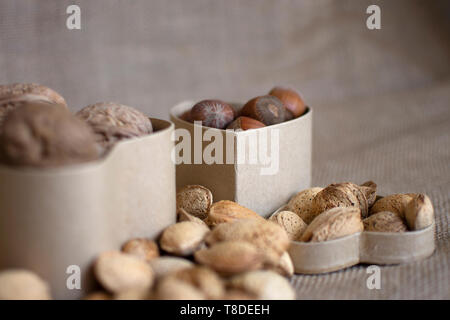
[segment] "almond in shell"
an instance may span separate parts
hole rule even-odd
[[[286,207],[286,210],[291,211],[295,213],[307,224],[308,224],[314,219],[315,215],[312,208],[312,201],[316,195],[318,193],[324,189],[319,187],[309,188],[298,193],[290,199]]]
[[[410,230],[418,230],[423,229],[433,224],[434,218],[434,210],[431,201],[427,195],[421,194],[416,194],[413,198],[407,205],[405,209],[405,215],[406,221]]]
[[[207,219],[204,221],[211,226],[215,226],[219,224],[224,223],[230,222],[242,219],[249,219],[253,218],[256,219],[265,220],[260,215],[249,209],[242,206],[235,202],[227,200],[223,200],[213,204],[210,209],[208,215]]]
[[[295,299],[295,292],[287,279],[272,271],[264,270],[257,270],[238,275],[232,278],[229,284],[231,288],[239,289],[257,297],[257,299],[268,300],[291,300]]]
[[[143,260],[132,255],[116,251],[108,251],[101,254],[97,259],[94,266],[94,271],[97,279],[104,288],[113,293],[118,293],[130,290],[137,290],[142,291],[150,289],[153,283],[154,278],[154,274],[150,266]]]
[[[300,216],[293,212],[289,211],[282,211],[272,216],[269,220],[274,222],[281,226],[286,232],[290,240],[293,241],[298,240],[301,235],[306,229],[307,225]]]
[[[263,257],[258,249],[250,243],[241,241],[227,241],[223,242],[217,243],[208,248],[197,251],[194,255],[196,262],[209,267],[219,273],[226,275],[235,274],[260,268],[263,262]]]
[[[372,215],[367,218],[363,220],[364,228],[365,231],[384,232],[403,232],[407,231],[407,227],[401,218],[396,214],[392,212],[387,211],[383,211]]]
[[[308,227],[301,237],[301,241],[320,242],[339,238],[363,231],[364,227],[361,218],[361,212],[359,208],[337,207],[326,211],[316,217]]]
[[[195,222],[185,221],[171,225],[164,230],[160,239],[161,248],[167,252],[175,255],[184,256],[190,255],[201,247],[205,236],[210,230],[205,226]]]
[[[288,249],[290,242],[289,238],[285,230],[280,226],[274,222],[263,219],[243,219],[237,221],[219,224],[207,235],[205,239],[206,243],[210,245],[224,241],[243,241],[248,242],[254,245],[264,257],[265,263],[272,265],[277,265],[280,258],[284,252]]]
[[[199,185],[188,185],[178,190],[176,197],[177,209],[182,208],[189,214],[201,219],[205,219],[211,206],[213,201],[213,197],[211,191],[207,188],[203,186]]]

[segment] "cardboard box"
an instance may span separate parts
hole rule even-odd
[[[92,263],[99,253],[106,250],[119,249],[123,242],[133,237],[157,237],[164,228],[176,221],[175,184],[175,166],[171,159],[173,144],[171,137],[174,127],[170,122],[151,118],[155,131],[150,135],[118,143],[107,156],[95,162],[50,169],[21,169],[2,166],[0,172],[0,269],[13,268],[26,268],[36,272],[51,284],[53,297],[60,299],[79,298],[87,292],[93,284]],[[79,266],[82,274],[81,290],[68,290],[66,284],[67,278],[71,275],[65,272],[70,265]]]
[[[190,184],[200,184],[210,189],[213,194],[214,201],[225,200],[232,200],[253,210],[263,216],[267,216],[287,201],[296,192],[310,187],[311,179],[312,110],[308,108],[305,114],[295,119],[275,125],[262,128],[238,132],[208,128],[193,124],[180,119],[181,115],[195,104],[191,101],[184,101],[171,109],[171,119],[174,123],[177,130],[177,138],[188,133],[191,137],[190,141],[179,138],[177,148],[184,145],[190,146],[190,157],[183,152],[182,156],[191,161],[177,164],[176,172],[177,178],[177,188]],[[211,148],[211,144],[221,138],[224,146],[216,148],[223,153],[222,162],[212,162],[203,156],[198,156],[199,152],[209,155]],[[255,148],[249,147],[252,142],[261,147]],[[257,151],[257,161],[249,161],[254,158]],[[263,154],[267,154],[267,164],[264,160]],[[275,149],[279,157],[272,153]],[[263,151],[266,145],[267,152]]]

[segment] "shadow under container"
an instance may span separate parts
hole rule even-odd
[[[264,217],[268,215],[287,202],[291,196],[299,191],[310,187],[311,176],[312,111],[309,107],[302,116],[282,123],[261,128],[237,132],[230,130],[223,130],[205,127],[182,120],[180,116],[187,111],[195,104],[191,101],[186,101],[178,104],[171,109],[171,119],[175,124],[177,146],[175,150],[176,163],[177,189],[189,184],[197,184],[205,186],[211,190],[215,202],[221,200],[231,200],[253,210]],[[215,142],[217,147],[215,153],[211,151]],[[211,161],[212,157],[218,161]]]
[[[72,299],[79,298],[93,288],[94,282],[92,271],[92,265],[97,255],[106,250],[117,250],[127,240],[134,237],[143,237],[156,238],[163,229],[176,221],[175,178],[175,166],[171,158],[173,143],[171,137],[174,127],[170,122],[156,119],[151,119],[155,132],[150,135],[120,142],[103,158],[97,161],[64,167],[39,169],[0,166],[0,269],[13,268],[22,268],[31,270],[50,283],[53,297],[57,299]],[[73,270],[68,266],[79,266],[81,271],[81,290],[69,289],[65,283]]]

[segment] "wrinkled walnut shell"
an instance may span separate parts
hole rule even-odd
[[[111,102],[100,102],[86,107],[77,112],[75,115],[87,122],[93,129],[96,135],[96,140],[102,147],[106,149],[110,148],[119,141],[136,137],[144,136],[153,132],[153,128],[150,119],[137,109],[124,105]]]

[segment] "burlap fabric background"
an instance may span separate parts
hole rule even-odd
[[[52,0],[41,1],[0,0],[0,83],[33,81],[48,85],[63,94],[74,112],[89,103],[112,100],[135,106],[152,116],[168,119],[168,109],[180,100],[218,97],[229,100],[242,101],[265,92],[275,84],[289,84],[300,89],[315,112],[313,184],[320,185],[349,180],[359,182],[371,179],[379,184],[381,194],[400,192],[425,192],[431,197],[436,209],[436,253],[427,260],[400,266],[384,266],[381,270],[381,290],[368,290],[366,286],[366,266],[358,266],[322,276],[295,276],[292,281],[297,289],[298,298],[348,299],[385,298],[389,299],[450,298],[449,247],[448,215],[450,211],[450,79],[449,1],[341,1],[323,0],[299,1],[174,0],[147,1],[89,0],[70,1]],[[66,6],[75,3],[79,4],[82,11],[82,31],[70,31],[65,28]],[[374,2],[382,8],[382,30],[370,31],[365,27],[366,7]]]

